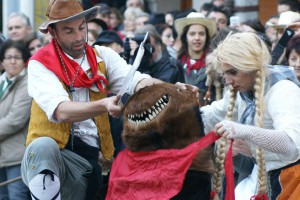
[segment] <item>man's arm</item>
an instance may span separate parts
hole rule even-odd
[[[136,92],[143,88],[147,86],[149,86],[160,83],[162,83],[164,82],[160,80],[155,78],[147,78],[140,80],[137,84],[134,90],[134,92]]]
[[[121,107],[117,105],[117,103],[120,98],[120,96],[112,96],[114,97],[105,98],[100,100],[89,102],[76,102],[68,101],[60,103],[57,107],[54,112],[54,116],[58,122],[77,122],[86,120],[105,113],[105,112],[109,112],[110,115],[114,117],[119,116],[121,111]]]

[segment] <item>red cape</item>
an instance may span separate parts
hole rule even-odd
[[[131,152],[126,149],[119,153],[113,163],[109,179],[109,183],[108,192],[106,198],[108,200],[141,200],[145,199],[158,200],[168,200],[180,192],[186,173],[199,150],[211,144],[221,137],[215,135],[214,132],[210,132],[210,133],[196,142],[193,143],[183,149],[166,149],[147,152]]]

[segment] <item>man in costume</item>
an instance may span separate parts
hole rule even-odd
[[[38,51],[30,60],[28,64],[28,93],[33,98],[28,136],[26,142],[27,148],[22,163],[22,179],[29,188],[33,199],[93,199],[96,193],[102,186],[101,168],[97,161],[100,150],[106,160],[110,160],[114,151],[107,111],[112,117],[120,114],[121,108],[117,103],[121,96],[106,97],[108,90],[117,94],[124,83],[124,79],[131,66],[126,63],[119,55],[109,48],[97,46],[94,49],[87,45],[87,21],[95,17],[100,7],[94,7],[84,11],[79,0],[50,0],[46,15],[49,19],[39,27],[40,31],[44,33],[50,33],[53,39],[50,43]],[[128,93],[131,94],[143,87],[159,81],[141,73],[136,72],[128,88]]]
[[[127,149],[119,153],[113,164],[110,176],[108,193],[106,199],[112,200],[117,199],[159,199],[163,200],[189,199],[208,200],[210,197],[211,185],[211,174],[213,173],[212,148],[208,145],[215,140],[211,140],[204,145],[198,140],[204,136],[204,128],[199,107],[198,99],[193,93],[190,86],[187,90],[182,90],[173,85],[166,83],[161,84],[157,84],[142,89],[133,95],[128,101],[124,108],[123,115],[124,123],[122,137]],[[199,148],[207,147],[199,151]]]

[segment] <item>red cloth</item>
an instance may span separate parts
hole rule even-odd
[[[50,43],[35,53],[29,60],[36,60],[43,64],[47,68],[50,70],[67,85],[70,86],[67,76],[62,65],[57,51],[55,46],[54,39]],[[81,87],[88,88],[92,87],[95,82],[100,91],[105,91],[100,81],[106,84],[108,83],[106,78],[102,75],[98,75],[98,66],[95,53],[92,47],[86,44],[86,54],[91,70],[93,74],[93,77],[89,78],[81,67],[80,68],[79,73],[74,83],[73,87]],[[77,70],[80,64],[72,60],[62,51],[60,47],[59,48],[60,53],[65,64],[66,69],[71,82],[72,83]]]
[[[233,169],[232,152],[232,148],[233,140],[231,140],[229,149],[228,150],[226,157],[225,164],[224,168],[225,167],[226,185],[226,200],[233,200],[235,199],[234,190],[234,174]]]
[[[131,152],[126,149],[119,153],[113,163],[109,179],[109,185],[106,200],[131,200],[136,199],[141,200],[145,199],[158,200],[166,200],[171,198],[180,192],[187,171],[199,150],[211,144],[221,137],[215,135],[213,131],[207,135],[196,142],[195,142],[183,149],[166,149],[148,152]]]

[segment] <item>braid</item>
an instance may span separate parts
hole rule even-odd
[[[255,95],[256,103],[255,101],[256,107],[256,112],[257,122],[258,126],[262,128],[264,123],[263,120],[264,114],[263,116],[264,109],[263,105],[264,97],[263,99],[264,91],[264,86],[265,80],[261,80],[265,78],[264,74],[263,76],[264,70],[258,70],[257,72],[257,76],[255,80],[255,85],[254,87],[255,91]],[[265,162],[264,155],[264,150],[260,148],[257,148],[256,153],[256,158],[258,166],[258,194],[266,194],[267,192],[267,179]]]
[[[220,193],[222,186],[222,176],[224,173],[224,165],[226,153],[226,146],[227,142],[226,138],[223,137],[218,141],[215,160],[215,170],[213,178],[213,190],[216,194],[214,198],[214,200],[219,200],[219,198],[218,194]],[[233,115],[233,110],[235,102],[236,92],[232,89],[234,88],[230,88],[230,97],[229,106],[227,114],[226,119],[231,120]]]

